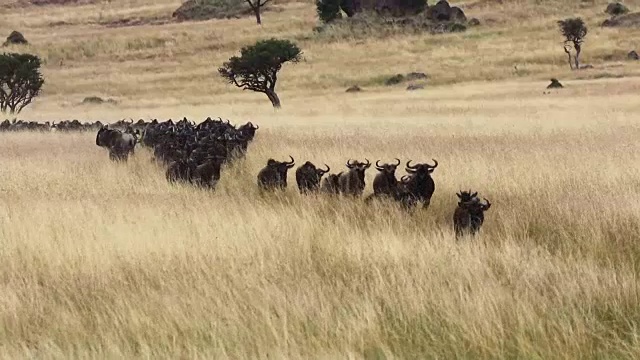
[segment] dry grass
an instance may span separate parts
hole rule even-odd
[[[501,22],[466,34],[328,43],[306,38],[315,20],[310,4],[288,3],[282,13],[270,13],[258,32],[249,19],[109,30],[92,24],[100,17],[159,16],[178,2],[139,0],[61,9],[20,8],[24,16],[8,15],[0,30],[24,28],[33,50],[45,56],[48,83],[45,96],[23,114],[30,119],[114,120],[123,117],[187,117],[222,116],[238,123],[251,120],[262,126],[245,160],[226,170],[215,194],[168,184],[143,148],[126,164],[114,164],[94,142],[94,134],[0,134],[0,356],[4,358],[436,358],[640,358],[638,292],[640,209],[640,164],[638,82],[632,78],[564,81],[605,71],[603,61],[592,72],[567,73],[553,28],[536,39],[531,34],[572,10],[568,4],[550,9],[512,1],[492,11]],[[441,163],[434,175],[437,189],[430,209],[409,215],[392,208],[366,207],[361,202],[299,196],[292,185],[285,193],[269,196],[258,193],[254,177],[269,157],[284,158],[291,153],[299,164],[307,160],[327,164],[339,172],[347,158],[437,160]],[[284,109],[273,113],[264,97],[227,88],[211,75],[215,65],[249,41],[276,33],[301,40],[308,62],[283,69],[281,89]],[[493,201],[482,233],[473,240],[454,242],[451,222],[456,190],[471,188]],[[347,82],[400,72],[424,69],[443,85],[412,93],[399,89],[376,89],[346,97],[342,91]],[[632,33],[594,29],[584,58],[631,46]],[[124,99],[124,107],[77,107],[84,96],[97,94]],[[541,94],[550,73],[557,74],[567,87],[548,95]],[[509,81],[488,81],[515,77],[509,72],[513,61],[528,64],[531,74]],[[539,17],[507,19],[498,9],[519,6],[522,15],[535,10]],[[626,65],[605,70],[626,76],[637,71],[637,66]],[[526,47],[518,38],[540,46],[527,53],[508,51]],[[592,23],[602,3],[585,11]],[[448,73],[464,84],[446,85]],[[505,30],[518,21],[522,25],[513,34]],[[367,173],[367,194],[374,175]],[[49,26],[63,20],[70,25]]]

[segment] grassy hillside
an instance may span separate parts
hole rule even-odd
[[[116,120],[123,117],[168,118],[220,116],[238,124],[250,120],[261,126],[245,160],[223,170],[221,182],[214,193],[168,184],[146,149],[141,149],[125,164],[111,163],[105,150],[95,146],[95,134],[0,133],[0,358],[320,358],[324,359],[487,358],[640,358],[638,291],[640,208],[640,149],[638,64],[607,58],[637,48],[638,30],[600,29],[593,25],[603,20],[604,2],[502,1],[465,2],[465,12],[487,24],[459,34],[344,40],[314,39],[315,13],[311,3],[275,2],[277,9],[264,15],[262,29],[251,18],[110,28],[100,24],[131,18],[162,20],[180,4],[176,1],[116,0],[95,5],[56,7],[1,7],[0,34],[20,29],[32,44],[28,49],[45,57],[46,93],[19,116],[28,119]],[[342,171],[347,158],[428,161],[435,157],[440,164],[434,173],[436,191],[430,209],[413,213],[346,200],[299,196],[291,169],[288,188],[283,194],[259,194],[255,177],[268,158],[285,159],[290,153],[299,165],[308,160]],[[243,45],[271,35],[297,40],[305,52],[306,62],[283,68],[280,85],[283,108],[275,113],[265,97],[226,86],[215,74],[216,67]],[[459,190],[471,188],[493,202],[482,231],[474,240],[454,241],[451,219]],[[583,57],[594,69],[569,72],[554,21],[578,13],[591,25]],[[414,93],[380,84],[382,76],[424,70],[434,84]],[[83,98],[92,95],[118,98],[119,106],[79,106]],[[558,77],[567,87],[543,95],[549,76]],[[365,86],[366,92],[346,95],[343,90],[354,82]],[[365,195],[370,193],[375,169],[367,171]],[[640,9],[640,2],[625,2]]]

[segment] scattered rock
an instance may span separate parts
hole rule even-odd
[[[608,14],[614,16],[621,15],[625,14],[629,12],[629,9],[624,5],[620,3],[616,2],[617,3],[609,3],[605,11]]]
[[[475,18],[471,18],[468,22],[468,25],[471,26],[479,26],[480,24],[480,23],[479,19]]]
[[[635,13],[631,13],[623,15],[615,16],[609,19],[606,19],[600,26],[607,27],[619,27],[636,28],[640,28],[640,11]]]
[[[6,40],[3,44],[3,46],[14,45],[25,45],[29,43],[21,33],[17,31],[13,31],[7,38]]]
[[[451,7],[446,0],[439,0],[435,5],[428,8],[427,13],[427,17],[432,20],[437,21],[449,21],[451,18]]]
[[[88,96],[90,97],[85,97],[82,102],[82,104],[85,104],[98,105],[106,103],[111,104],[117,104],[117,100],[111,99],[105,100],[100,97],[96,96]]]
[[[640,56],[634,49],[627,54],[627,58],[630,60],[640,60]]]
[[[387,86],[399,84],[405,80],[405,79],[404,75],[400,74],[398,74],[391,77],[385,81],[385,85],[387,85]]]
[[[424,85],[420,84],[411,84],[407,86],[406,90],[408,91],[412,91],[417,90],[424,89]]]
[[[427,79],[428,77],[425,73],[417,72],[411,72],[406,75],[405,80],[408,81],[420,80]]]
[[[254,15],[251,9],[244,0],[187,0],[171,15],[179,21],[195,20],[196,21],[200,20],[219,19],[237,18],[243,16]],[[264,11],[269,9],[269,4],[260,10]]]
[[[467,22],[467,18],[464,12],[458,7],[451,7],[449,20],[451,21],[460,22],[462,23]]]
[[[362,90],[358,85],[354,85],[345,90],[348,94],[349,93],[361,92]]]
[[[555,78],[552,78],[550,79],[551,83],[545,88],[550,89],[559,88],[563,88],[563,86],[559,81],[559,80]]]
[[[579,68],[580,69],[593,69],[594,67],[594,66],[590,64],[586,64],[582,65],[582,63]]]

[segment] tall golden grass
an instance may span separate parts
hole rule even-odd
[[[0,356],[4,358],[446,358],[636,358],[640,357],[638,289],[640,210],[640,173],[637,83],[634,78],[579,80],[601,74],[633,75],[639,68],[626,64],[617,68],[602,59],[593,70],[568,73],[552,20],[574,12],[579,5],[518,1],[475,7],[477,14],[497,17],[496,23],[458,35],[324,42],[307,38],[316,20],[311,4],[287,3],[283,11],[266,14],[260,30],[248,19],[110,29],[93,24],[99,19],[160,16],[180,2],[139,0],[73,7],[2,9],[1,31],[20,26],[33,45],[29,48],[45,57],[46,93],[19,117],[30,119],[69,119],[113,121],[122,117],[169,118],[220,116],[238,124],[250,120],[261,125],[245,159],[226,169],[215,192],[168,184],[148,150],[139,148],[127,164],[112,163],[94,141],[95,134],[1,133],[0,142]],[[440,161],[434,175],[436,190],[430,209],[409,214],[396,208],[350,200],[298,195],[292,170],[284,193],[260,194],[255,177],[268,158],[286,158],[290,154],[301,164],[308,159],[341,172],[347,159]],[[280,85],[283,109],[273,112],[265,97],[225,87],[215,76],[215,66],[247,43],[272,34],[299,39],[308,62],[284,68]],[[451,220],[458,190],[470,188],[493,202],[480,235],[455,242]],[[417,92],[370,87],[360,94],[343,94],[345,84],[412,70],[429,72],[437,85]],[[584,60],[633,46],[632,31],[592,29]],[[120,107],[78,107],[82,97],[96,94],[120,99]],[[557,74],[567,88],[543,95],[548,76]],[[597,1],[582,10],[593,23],[605,2]],[[510,73],[514,61],[531,71],[523,76]],[[368,195],[375,171],[366,175]],[[505,10],[520,11],[511,19]]]

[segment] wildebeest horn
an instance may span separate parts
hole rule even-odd
[[[409,160],[406,164],[406,168],[411,169],[412,169],[412,170],[417,168],[417,164],[416,166],[411,166],[410,163],[412,160]]]
[[[369,160],[365,158],[366,162],[365,167],[368,167],[366,168],[370,167],[371,164]]]
[[[349,159],[346,164],[347,167],[349,168],[353,167],[352,159]]]
[[[471,196],[472,198],[477,196],[477,192],[474,192]]]
[[[325,170],[320,169],[321,172],[322,170],[322,174],[328,173],[330,171],[330,167],[325,163],[326,170]]]
[[[381,160],[377,160],[375,164],[377,170],[383,170],[383,168],[379,165],[379,161]]]
[[[290,162],[286,162],[287,165],[293,165],[295,161],[294,162],[294,158],[290,155],[289,156],[291,160]]]
[[[401,161],[400,159],[396,158],[394,159],[397,160],[397,164],[395,164],[396,166],[400,165]]]
[[[404,183],[408,182],[411,178],[411,176],[409,175],[405,175],[403,176],[402,176],[400,181],[403,183]]]
[[[433,159],[432,160],[434,161],[434,165],[425,164],[429,167],[433,169],[437,167],[438,165],[438,164],[437,160]]]
[[[257,124],[255,126],[251,125],[255,128],[253,129],[257,129],[255,130],[259,129],[259,127]]]

